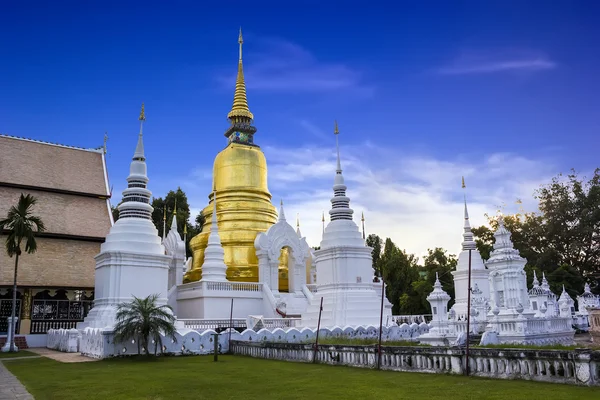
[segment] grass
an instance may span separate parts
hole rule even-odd
[[[406,373],[256,359],[237,356],[221,356],[216,364],[211,356],[190,356],[186,357],[162,357],[145,360],[138,358],[123,358],[83,363],[60,363],[47,358],[6,361],[5,366],[19,378],[36,399],[85,400],[104,399],[150,399],[154,400],[219,399],[253,400],[358,399],[397,400],[406,399],[445,400],[461,399],[472,400],[547,400],[550,395],[553,400],[586,400],[597,398],[598,388],[520,381],[496,380],[437,374]]]
[[[374,338],[357,338],[335,337],[327,337],[323,338],[319,338],[319,345],[355,345],[357,346],[362,345],[374,345],[378,344],[378,339]],[[427,345],[412,341],[382,341],[382,346],[429,346]],[[310,340],[312,341],[306,343],[314,344],[314,340]]]
[[[3,353],[5,352],[0,352],[0,359],[7,358],[30,357],[28,356],[37,356],[39,355],[25,350],[20,350],[17,352],[9,352]]]

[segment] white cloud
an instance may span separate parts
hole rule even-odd
[[[495,73],[510,72],[528,73],[547,70],[555,69],[558,65],[546,55],[539,52],[509,49],[492,52],[464,52],[460,55],[451,63],[436,70],[437,74],[446,75],[487,74]]]
[[[342,153],[342,165],[356,224],[360,224],[361,211],[365,213],[367,235],[374,232],[384,238],[389,237],[402,248],[421,256],[430,248],[440,246],[454,253],[459,251],[462,238],[463,196],[460,176],[465,175],[469,210],[473,227],[485,223],[485,213],[494,214],[502,203],[507,204],[505,212],[517,211],[516,198],[523,199],[525,209],[534,210],[536,205],[532,195],[535,188],[548,181],[556,173],[548,162],[527,159],[514,154],[496,153],[487,155],[478,160],[439,160],[429,156],[416,156],[374,146],[361,144],[357,146],[344,146]],[[335,152],[312,148],[293,149],[270,147],[265,150],[269,164],[269,186],[276,199],[284,198],[286,214],[289,222],[299,213],[302,233],[313,247],[319,244],[322,230],[321,215],[324,210],[327,220],[335,167]]]
[[[346,90],[368,94],[372,93],[372,88],[365,83],[361,72],[342,63],[321,61],[306,49],[299,45],[283,39],[248,36],[245,41],[252,46],[250,51],[246,52],[244,58],[244,72],[246,85],[249,90],[255,90],[295,92],[326,92]],[[229,75],[217,77],[221,82],[230,87],[233,78]]]

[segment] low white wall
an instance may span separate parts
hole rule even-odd
[[[257,332],[247,329],[241,333],[229,328],[218,335],[219,352],[224,353],[229,352],[229,340],[248,341],[298,343],[302,343],[315,340],[316,334],[316,329],[306,328],[289,328],[285,329],[277,328],[273,329],[262,329]],[[132,339],[123,343],[113,343],[113,331],[101,329],[87,328],[81,333],[79,344],[79,350],[82,354],[96,358],[105,358],[118,356],[139,354],[138,339]],[[174,339],[162,336],[162,346],[157,343],[157,353],[185,354],[214,354],[214,339],[215,331],[209,329],[199,332],[191,329],[179,328]],[[320,328],[318,337],[378,338],[380,329],[373,326],[361,327],[348,327]],[[384,327],[382,333],[382,340],[386,341],[403,340],[416,340],[420,334],[426,333],[429,328],[424,322],[420,325],[415,324],[389,327]],[[155,342],[150,342],[149,351],[154,354]],[[63,335],[64,340],[65,333],[53,332],[53,335]],[[58,347],[66,345],[57,344]],[[142,349],[142,354],[146,351]]]
[[[320,345],[316,352],[313,344],[232,341],[230,351],[234,354],[259,358],[300,362],[310,362],[368,368],[376,368],[381,357],[380,368],[385,370],[451,374],[463,374],[466,367],[465,349],[417,346],[409,347],[392,347],[382,346],[382,352],[380,357],[376,346]],[[587,349],[581,349],[573,351],[555,350],[534,350],[473,348],[470,352],[469,364],[470,374],[474,376],[502,379],[518,379],[593,386],[600,386],[600,352]]]
[[[50,349],[56,350],[69,353],[75,353],[79,352],[79,338],[80,334],[77,329],[50,329],[47,334],[47,340],[46,347]]]

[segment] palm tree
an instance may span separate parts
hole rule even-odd
[[[5,244],[7,254],[11,257],[15,256],[12,308],[11,315],[12,319],[9,351],[14,353],[15,349],[14,340],[16,329],[15,319],[16,309],[17,279],[18,265],[19,257],[22,253],[21,246],[22,242],[25,241],[25,251],[30,254],[37,250],[37,244],[35,238],[35,233],[44,231],[45,227],[40,217],[32,215],[32,209],[38,200],[29,194],[25,195],[21,194],[17,205],[10,208],[6,218],[0,221],[0,232],[7,229],[9,232]]]
[[[176,342],[176,330],[174,325],[175,319],[172,313],[172,308],[168,305],[163,305],[159,306],[156,304],[158,297],[157,293],[141,299],[134,296],[133,301],[126,303],[122,303],[117,306],[117,312],[116,316],[117,322],[114,328],[114,342],[122,342],[132,339],[137,338],[138,346],[138,354],[140,354],[140,342],[147,355],[150,355],[148,345],[151,337],[154,341],[155,346],[154,350],[155,356],[159,345],[162,353],[162,344],[161,333],[172,338]]]

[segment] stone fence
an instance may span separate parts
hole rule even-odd
[[[518,379],[548,382],[595,386],[600,386],[600,351],[596,351],[580,349],[567,351],[562,350],[508,349],[484,348],[471,348],[469,361],[470,375],[475,376],[502,379]],[[231,341],[231,354],[250,356],[258,358],[302,362],[312,362],[315,357],[317,363],[369,368],[376,368],[378,359],[377,346],[320,345],[315,356],[314,345],[309,344],[257,342]],[[415,346],[403,347],[382,346],[381,369],[386,370],[431,373],[463,374],[466,366],[465,349]]]

